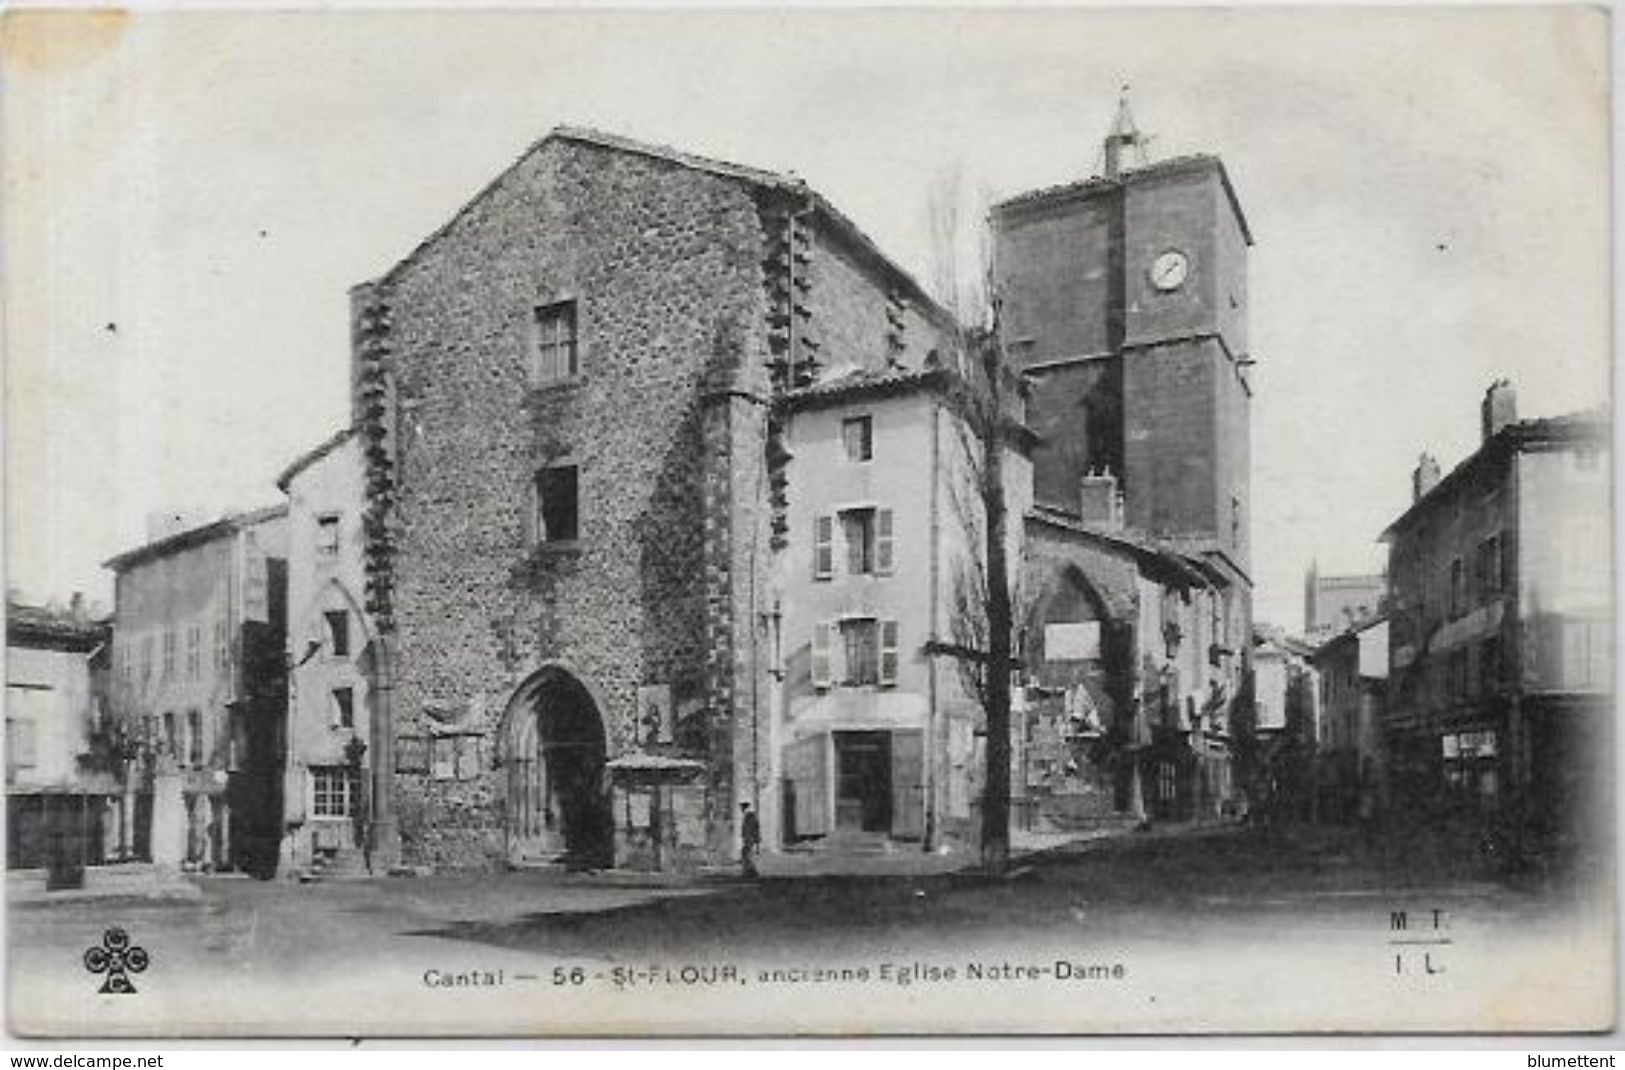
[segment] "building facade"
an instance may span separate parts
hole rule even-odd
[[[1206,556],[1181,552],[1124,527],[1113,479],[1096,477],[1088,486],[1080,517],[1038,507],[1027,515],[1024,587],[1029,594],[1022,636],[1025,728],[1018,783],[1032,827],[1057,830],[1153,820],[1207,820],[1232,815],[1241,809],[1244,784],[1236,761],[1250,734],[1250,705],[1244,686],[1244,594]]]
[[[126,791],[135,796],[132,808],[151,861],[162,866],[207,869],[236,868],[267,877],[275,870],[280,836],[282,758],[285,746],[286,507],[277,506],[179,530],[154,530],[151,541],[106,562],[115,574],[115,615],[111,707],[122,737],[130,743],[132,759],[126,766]]]
[[[1304,635],[1314,640],[1323,640],[1376,618],[1381,614],[1388,581],[1384,574],[1321,575],[1317,564],[1312,562],[1305,579],[1305,606]]]
[[[786,465],[788,545],[775,573],[775,696],[782,715],[774,724],[779,809],[762,808],[787,845],[818,839],[827,844],[881,838],[940,848],[972,848],[977,841],[986,720],[955,658],[931,651],[972,631],[975,608],[957,600],[985,552],[979,511],[970,504],[973,441],[946,396],[958,374],[947,362],[928,361],[918,368],[840,369],[786,396],[780,406],[789,461]],[[1018,571],[1023,517],[1031,499],[1030,463],[1020,443],[1005,450],[1004,481],[1009,518],[1005,555],[1012,573]]]
[[[917,366],[951,326],[919,288],[829,203],[799,181],[584,130],[559,129],[541,141],[396,267],[355,292],[355,413],[366,463],[365,608],[379,629],[400,855],[410,864],[461,867],[547,862],[684,866],[736,856],[738,804],[759,802],[766,841],[776,842],[778,816],[765,637],[776,557],[788,551],[782,432],[771,417],[774,400],[832,367]]]
[[[1262,816],[1308,820],[1314,818],[1317,795],[1316,768],[1323,726],[1319,708],[1320,692],[1318,673],[1312,659],[1313,647],[1278,630],[1261,625],[1254,631],[1252,663],[1254,726],[1256,756],[1252,781],[1248,786],[1252,804]]]
[[[81,862],[94,864],[117,856],[119,811],[118,791],[103,742],[106,651],[111,631],[105,623],[89,620],[78,598],[65,610],[8,601],[6,617],[7,646],[5,715],[6,721],[7,867],[13,870],[45,866],[53,835],[68,836]]]
[[[1386,803],[1386,757],[1382,748],[1389,660],[1388,622],[1379,618],[1348,629],[1317,647],[1312,658],[1320,690],[1317,760],[1317,814],[1321,819],[1344,822],[1371,820]]]
[[[1613,649],[1610,425],[1601,412],[1519,421],[1511,384],[1493,383],[1482,403],[1482,445],[1442,479],[1437,464],[1425,456],[1413,476],[1413,503],[1383,534],[1390,547],[1391,647],[1386,737],[1397,804],[1410,813],[1457,812],[1504,819],[1548,842],[1582,839],[1586,821],[1599,819],[1612,739],[1611,700]]]
[[[373,628],[364,608],[363,528],[365,463],[359,433],[347,428],[297,459],[276,481],[287,498],[287,642],[285,654],[288,667],[287,753],[282,790],[281,872],[289,874],[363,873],[370,867],[378,739],[372,686]]]

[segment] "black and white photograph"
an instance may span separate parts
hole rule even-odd
[[[6,1032],[22,1039],[1082,1036],[1607,1034],[1617,1026],[1610,11],[1561,6],[1076,7],[9,10],[0,19],[5,435]]]

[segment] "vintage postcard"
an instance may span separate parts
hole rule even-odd
[[[146,1037],[1609,1032],[1616,1014],[1609,14],[1589,7],[1520,8],[297,11],[9,11],[0,25],[5,189],[7,1030],[27,1038]]]

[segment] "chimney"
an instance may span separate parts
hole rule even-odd
[[[73,591],[70,598],[69,612],[74,621],[84,622],[87,618],[86,606],[83,593],[79,591]]]
[[[1080,511],[1083,522],[1111,531],[1121,531],[1124,519],[1123,496],[1118,487],[1117,479],[1108,469],[1100,472],[1090,470],[1080,482]]]
[[[1516,422],[1516,393],[1508,379],[1501,378],[1494,381],[1486,391],[1481,406],[1481,420],[1482,438],[1486,441],[1510,424]]]
[[[1416,467],[1413,472],[1413,502],[1418,501],[1437,485],[1441,477],[1440,469],[1437,461],[1429,454],[1424,452],[1420,456]]]

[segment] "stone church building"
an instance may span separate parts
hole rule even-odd
[[[810,833],[876,832],[920,843],[974,826],[976,718],[922,651],[941,634],[941,615],[892,602],[939,601],[954,540],[909,504],[948,471],[935,457],[865,421],[882,395],[915,430],[935,426],[932,404],[914,405],[954,356],[954,321],[844,214],[799,180],[577,128],[545,136],[393,268],[353,291],[353,415],[365,460],[365,608],[377,636],[369,652],[375,862],[461,869],[559,861],[583,867],[687,868],[737,858],[740,804],[756,809],[770,850]],[[1035,388],[1027,412],[1037,432],[1020,458],[1015,552],[1036,560],[1035,590],[1064,573],[1065,546],[1091,538],[1084,477],[1110,471],[1120,483],[1129,526],[1088,549],[1122,554],[1152,600],[1163,575],[1217,599],[1224,635],[1245,635],[1251,619],[1246,557],[1245,227],[1218,162],[1202,157],[1133,183],[1116,176],[996,214],[1005,285],[1037,296],[1005,296],[1025,335],[1007,340]],[[1224,756],[1223,718],[1158,717],[1157,744]],[[1234,703],[1241,666],[1212,626],[1193,662],[1230,681],[1218,701]],[[1143,715],[1137,664],[1113,699],[1126,724]],[[1133,644],[1150,643],[1132,598],[1119,607]],[[1026,555],[1021,530],[1058,533],[1043,554]],[[1195,667],[1181,686],[1212,701],[1211,682]],[[870,458],[913,466],[870,475]]]

